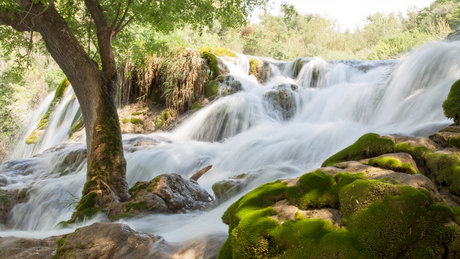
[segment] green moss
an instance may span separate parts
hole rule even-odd
[[[86,219],[91,219],[96,214],[99,212],[106,212],[101,208],[99,208],[95,207],[97,194],[95,192],[91,192],[85,196],[83,196],[76,208],[76,210],[72,216],[72,218],[66,223],[73,223],[78,221],[82,221]]]
[[[67,233],[60,238],[57,241],[56,239],[56,243],[58,246],[56,250],[56,253],[55,258],[60,259],[58,258],[64,257],[65,259],[65,254],[62,253],[62,246],[68,242],[65,241],[68,235]]]
[[[292,65],[292,68],[294,72],[293,75],[294,78],[298,78],[297,77],[300,71],[305,63],[302,58],[299,58],[295,60]]]
[[[254,77],[259,78],[261,77],[260,73],[261,73],[260,69],[261,65],[261,63],[258,59],[254,58],[250,58],[252,59],[249,59],[250,68],[249,70],[250,74],[256,76]]]
[[[151,101],[158,104],[165,104],[165,99],[162,95],[162,94],[158,92],[153,92],[153,90],[150,96]]]
[[[449,138],[448,142],[447,142],[450,147],[460,148],[460,137],[452,137],[450,138]]]
[[[142,120],[138,118],[131,118],[130,122],[134,124],[142,124]]]
[[[130,115],[134,115],[133,116],[142,114],[142,112],[135,112]]]
[[[196,102],[191,106],[190,110],[195,110],[201,108],[201,107],[198,101]]]
[[[345,161],[352,161],[379,156],[383,154],[392,152],[395,144],[392,140],[385,138],[381,137],[377,134],[373,133],[368,133],[359,138],[357,141],[348,147],[340,151],[323,162],[322,167],[331,166],[337,163]]]
[[[451,87],[450,91],[446,100],[444,101],[442,106],[444,111],[445,116],[454,120],[455,125],[460,125],[460,80],[457,80]]]
[[[401,255],[405,258],[440,258],[446,252],[444,244],[451,242],[456,235],[460,234],[460,227],[447,225],[453,213],[448,207],[435,205],[429,191],[416,189],[409,186],[397,186],[380,181],[364,179],[364,174],[354,175],[346,173],[338,173],[335,178],[319,170],[302,176],[299,180],[299,186],[288,187],[279,181],[262,185],[242,197],[228,208],[223,217],[223,221],[229,225],[229,236],[219,253],[218,258],[369,258],[397,258]],[[320,219],[309,219],[298,213],[293,221],[287,220],[282,224],[270,217],[277,213],[270,206],[277,201],[288,198],[296,188],[305,195],[323,200],[321,207],[329,207],[331,201],[340,200],[340,214],[346,217],[342,220],[343,227],[334,226],[331,221]],[[319,202],[311,201],[312,206],[319,206]]]
[[[113,221],[117,221],[123,218],[128,218],[132,216],[132,214],[128,212],[125,213],[124,213],[117,215],[112,215],[108,217],[109,219],[109,220]]]
[[[401,172],[409,174],[419,174],[420,172],[413,167],[413,166],[408,163],[403,163],[399,160],[395,158],[391,157],[382,157],[378,159],[371,158],[368,162],[367,164],[371,166],[380,167],[380,168],[392,170],[397,172]]]
[[[219,47],[218,48],[208,47],[203,47],[198,50],[201,52],[208,52],[220,57],[228,56],[231,57],[237,57],[236,53],[231,50],[227,48],[223,48]]]
[[[211,73],[211,79],[212,79],[216,78],[219,74],[219,70],[217,57],[213,54],[207,51],[203,51],[200,56],[206,60],[209,66]]]
[[[82,118],[81,118],[74,124],[73,124],[68,134],[69,138],[71,138],[75,132],[82,130],[84,127],[85,126]]]
[[[126,205],[126,210],[129,211],[132,209],[134,210],[138,210],[142,211],[145,210],[146,205],[146,201],[140,201],[142,202],[134,203],[130,203]]]
[[[139,181],[135,183],[133,187],[130,188],[128,192],[129,192],[130,195],[133,195],[133,193],[141,189],[146,189],[147,187],[147,183],[145,182]]]
[[[206,85],[205,93],[205,97],[209,97],[217,95],[218,91],[219,83],[217,80],[211,80],[213,81],[208,81]]]
[[[79,241],[77,245],[77,248],[80,249],[85,249],[85,246],[81,244],[81,241]]]
[[[22,200],[26,198],[27,196],[28,189],[26,188],[22,188],[18,194],[17,198]]]
[[[7,192],[3,190],[0,190],[0,205],[2,209],[6,209],[10,206],[10,202]]]
[[[25,143],[28,144],[35,144],[39,140],[42,133],[43,132],[37,131],[39,130],[34,130],[26,139]]]
[[[449,186],[450,191],[456,194],[460,194],[460,158],[458,154],[450,155],[442,153],[437,153],[432,151],[425,147],[412,146],[406,143],[396,145],[395,152],[403,152],[411,154],[412,156],[423,169],[425,175],[438,185]]]
[[[129,119],[127,118],[123,118],[122,121],[123,124],[125,124],[129,122]]]

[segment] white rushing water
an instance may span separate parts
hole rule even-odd
[[[236,62],[225,61],[233,78],[241,83],[242,91],[228,96],[223,96],[197,112],[173,132],[144,135],[124,135],[125,156],[128,163],[127,177],[130,187],[137,181],[150,180],[160,174],[177,173],[187,178],[207,165],[214,165],[198,182],[212,194],[211,186],[217,181],[251,171],[258,172],[259,177],[247,187],[247,191],[263,183],[281,178],[296,177],[317,167],[329,156],[349,145],[365,133],[400,134],[427,136],[452,123],[444,117],[441,106],[454,82],[460,78],[460,42],[442,42],[420,48],[405,61],[357,61],[327,62],[319,58],[308,59],[296,78],[294,77],[293,63],[271,63],[271,77],[262,85],[252,76],[247,75],[248,62],[246,58]],[[0,166],[0,173],[8,179],[8,185],[0,189],[20,189],[31,185],[31,199],[26,203],[17,205],[10,213],[11,223],[1,231],[0,235],[45,236],[55,234],[54,226],[60,221],[69,219],[72,212],[66,208],[73,196],[80,197],[85,179],[86,163],[74,155],[85,153],[83,144],[67,144],[45,152],[36,157],[10,161]],[[158,214],[126,220],[135,230],[162,235],[168,241],[180,241],[203,235],[227,233],[227,226],[221,222],[221,216],[226,209],[239,195],[209,211],[198,213],[167,215]],[[63,141],[57,132],[45,134],[42,141],[48,145],[55,145]],[[140,147],[134,145],[139,138],[150,138],[154,144]],[[68,113],[61,124],[73,119],[75,113]],[[72,166],[68,160],[80,162]]]

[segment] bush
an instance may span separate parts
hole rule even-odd
[[[452,86],[447,98],[444,102],[442,106],[446,117],[454,120],[455,125],[460,125],[460,120],[459,122],[460,114],[460,80],[457,80]]]

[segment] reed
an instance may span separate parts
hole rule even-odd
[[[199,51],[181,47],[177,47],[166,53],[147,56],[143,60],[135,62],[131,60],[127,60],[120,64],[117,101],[119,105],[123,105],[137,101],[145,102],[148,100],[160,104],[164,104],[167,108],[182,112],[188,110],[204,94],[206,83],[210,74],[210,70],[205,59],[201,58],[201,54]]]

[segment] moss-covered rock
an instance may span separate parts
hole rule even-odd
[[[393,184],[380,180],[367,179],[364,172],[360,174],[337,173],[334,177],[322,171],[316,171],[304,175],[298,179],[297,184],[289,185],[285,182],[278,181],[262,185],[242,197],[228,208],[221,219],[229,226],[229,237],[219,253],[219,259],[226,258],[398,258],[442,258],[455,248],[447,248],[460,233],[460,227],[451,220],[454,212],[448,207],[437,205],[434,198],[427,190]],[[315,208],[332,208],[340,209],[340,214],[344,217],[339,225],[327,219],[305,217]],[[281,221],[280,209],[274,204],[286,199],[298,208],[295,218]]]
[[[391,140],[374,133],[368,133],[359,138],[357,141],[348,147],[340,151],[327,159],[323,162],[322,167],[331,166],[337,163],[345,161],[357,161],[362,159],[375,157],[387,153],[392,153],[395,143]]]
[[[263,82],[262,75],[263,62],[260,60],[256,58],[252,58],[250,59],[249,60],[249,66],[250,64],[249,73],[250,75],[254,75],[259,82]]]
[[[412,164],[402,162],[396,158],[392,157],[381,157],[377,159],[372,158],[369,160],[367,164],[371,166],[374,166],[386,169],[392,170],[397,172],[401,172],[409,174],[414,174],[421,173],[416,169],[411,165]]]
[[[457,80],[451,87],[451,89],[446,100],[444,101],[442,106],[444,111],[445,116],[454,120],[455,125],[460,125],[460,80]]]
[[[227,48],[220,47],[216,48],[210,47],[203,47],[198,50],[201,52],[208,52],[214,54],[215,56],[224,57],[226,56],[231,57],[237,57],[236,53],[233,51]]]
[[[200,56],[206,60],[209,66],[211,73],[212,73],[210,79],[212,79],[216,78],[219,74],[219,70],[218,61],[216,55],[213,54],[207,51],[203,51]]]
[[[208,81],[206,85],[205,96],[206,97],[216,96],[218,92],[219,82],[220,81],[214,80],[210,81]]]

